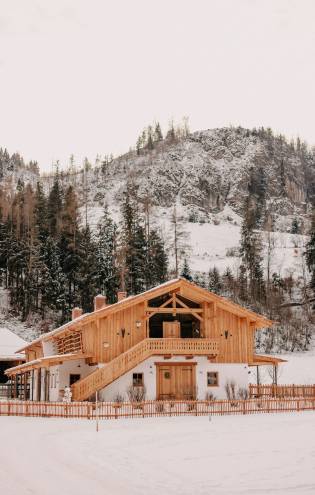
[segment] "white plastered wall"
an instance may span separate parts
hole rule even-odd
[[[76,374],[80,375],[80,378],[84,378],[93,372],[96,368],[96,366],[90,366],[86,364],[84,359],[75,360],[64,362],[63,364],[54,366],[50,368],[50,388],[49,393],[50,401],[57,401],[62,400],[63,393],[65,386],[69,386],[70,380],[70,374]]]
[[[209,362],[205,356],[194,357],[191,361],[185,359],[181,356],[166,360],[157,356],[153,356],[142,363],[100,391],[100,400],[107,401],[114,401],[117,394],[123,395],[125,400],[128,400],[127,393],[127,389],[132,383],[132,377],[133,373],[143,373],[146,390],[146,400],[152,400],[156,399],[156,362],[161,362],[167,365],[169,362],[181,362],[188,364],[191,362],[197,363],[196,368],[196,380],[198,399],[201,400],[205,399],[207,393],[211,393],[218,399],[226,399],[225,386],[226,382],[232,380],[236,383],[238,387],[247,388],[249,380],[248,367],[246,363],[228,364],[217,364]],[[216,387],[207,387],[207,371],[215,371],[219,373],[219,385]]]
[[[43,353],[44,357],[49,356],[51,356],[57,354],[56,346],[55,345],[53,341],[43,341],[42,346],[43,344]]]

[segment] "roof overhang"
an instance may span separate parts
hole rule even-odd
[[[92,357],[92,354],[72,353],[67,354],[43,357],[5,370],[5,374],[9,376],[33,370],[33,369],[44,368],[61,364],[66,361],[85,359]]]
[[[249,363],[249,366],[256,366],[273,365],[277,365],[288,361],[278,358],[271,356],[258,355],[254,355],[253,357],[253,361]]]

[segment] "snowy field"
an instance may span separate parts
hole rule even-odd
[[[219,417],[190,417],[108,421],[101,422],[99,434],[95,430],[95,423],[83,420],[64,420],[0,417],[0,493],[7,495],[87,495],[164,495],[275,494],[279,495],[315,493],[315,412],[286,414]]]

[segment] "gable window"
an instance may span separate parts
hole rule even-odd
[[[213,386],[219,386],[218,376],[218,372],[207,372],[207,385],[208,387]]]
[[[134,387],[138,387],[143,386],[143,373],[133,373],[132,379],[132,383]]]

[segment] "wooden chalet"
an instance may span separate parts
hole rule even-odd
[[[6,374],[20,384],[28,384],[31,400],[57,401],[62,399],[65,387],[71,386],[73,401],[92,400],[97,391],[101,400],[110,401],[128,399],[128,394],[142,389],[147,399],[180,399],[193,398],[204,399],[211,393],[217,398],[225,398],[225,383],[231,379],[240,387],[248,387],[250,367],[270,364],[276,367],[281,360],[275,358],[256,356],[254,352],[254,331],[273,325],[271,321],[228,300],[183,279],[177,278],[136,296],[126,297],[126,293],[118,292],[118,303],[108,305],[105,296],[95,296],[93,313],[83,314],[79,307],[72,311],[72,321],[44,335],[18,350],[25,353],[26,362],[6,370]]]

